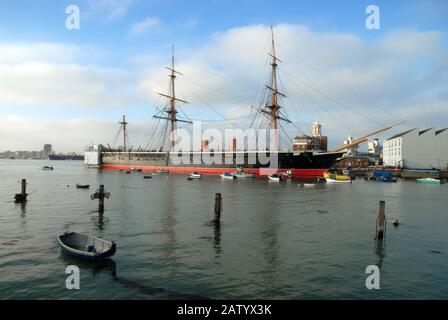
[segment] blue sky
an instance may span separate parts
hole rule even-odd
[[[380,101],[359,108],[368,115],[372,107],[392,111],[401,117],[418,106],[403,103],[403,91],[422,87],[420,95],[408,99],[428,103],[428,110],[433,108],[436,116],[420,120],[409,118],[409,126],[442,125],[447,119],[443,102],[448,92],[443,72],[446,65],[441,57],[446,52],[448,21],[444,15],[448,10],[448,0],[414,1],[275,1],[255,0],[223,1],[137,0],[31,1],[2,1],[0,13],[0,44],[10,56],[0,56],[0,64],[7,75],[5,83],[0,82],[0,110],[9,124],[0,134],[9,138],[0,140],[0,149],[38,148],[50,139],[62,151],[79,150],[91,141],[102,142],[114,136],[115,122],[124,112],[135,125],[136,141],[143,144],[156,101],[144,91],[155,91],[160,83],[165,81],[163,65],[169,62],[171,43],[176,45],[177,58],[181,66],[198,74],[185,79],[205,83],[217,91],[234,91],[237,81],[245,82],[248,92],[256,87],[255,75],[245,75],[248,69],[255,69],[266,55],[244,57],[249,49],[241,39],[248,35],[251,40],[269,38],[268,25],[278,26],[280,52],[297,54],[297,77],[318,87],[326,88],[325,80],[311,74],[306,64],[328,73],[342,84],[341,92],[329,86],[330,95],[349,107],[359,106],[343,87],[348,87],[365,100],[371,99],[369,92],[382,95]],[[303,112],[299,117],[307,123],[316,118],[324,119],[336,146],[347,133],[362,132],[363,121],[350,132],[342,130],[336,120],[332,123],[318,105],[314,106],[292,88],[292,95]],[[218,99],[209,92],[201,92],[207,104],[213,104],[221,113],[238,114],[231,110],[230,102],[234,101],[237,106],[250,106],[252,93],[228,98],[228,102]],[[372,62],[374,81],[393,79],[396,91],[383,86],[373,87],[365,76],[353,84],[347,74],[359,75]],[[368,30],[365,26],[365,8],[372,3],[381,9],[381,30]],[[65,25],[65,8],[72,4],[80,6],[81,30],[66,30]],[[190,109],[184,109],[192,117],[217,117],[197,100]],[[32,139],[15,132],[18,123],[26,124],[34,134]],[[207,79],[198,72],[199,68],[220,74],[223,80]],[[385,124],[397,120],[383,112],[377,115]],[[221,57],[219,53],[234,54],[235,64]],[[369,84],[371,90],[356,86],[361,80]],[[389,65],[394,65],[394,73],[385,73]],[[49,121],[59,122],[61,127],[49,125]],[[97,127],[89,131],[83,124]],[[306,53],[312,47],[317,55]],[[64,135],[58,134],[66,123]],[[316,103],[328,105],[327,100]],[[305,122],[302,130],[309,130]],[[295,69],[291,64],[286,71]],[[291,116],[296,109],[289,109]]]

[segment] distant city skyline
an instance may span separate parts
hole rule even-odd
[[[3,4],[0,19],[0,150],[37,150],[49,141],[60,152],[83,152],[84,147],[92,143],[113,143],[119,128],[117,123],[124,113],[128,116],[130,145],[145,145],[151,134],[152,116],[162,104],[156,92],[165,92],[168,84],[167,70],[163,68],[171,60],[171,45],[175,43],[176,63],[183,75],[179,76],[179,95],[189,101],[182,109],[190,118],[208,120],[207,126],[224,126],[223,117],[244,128],[251,123],[245,118],[256,103],[270,44],[270,25],[274,27],[281,62],[279,72],[287,97],[284,108],[297,127],[310,134],[312,122],[317,119],[322,123],[322,133],[329,137],[329,147],[341,145],[349,134],[358,136],[381,126],[405,120],[405,124],[378,137],[381,141],[397,132],[416,127],[448,127],[448,52],[447,39],[448,21],[444,15],[448,10],[448,2],[443,0],[415,1],[284,1],[276,2],[261,0],[223,1],[184,1],[102,0],[50,1],[16,1]],[[368,30],[365,25],[367,6],[373,4],[380,9],[381,26],[379,30]],[[80,30],[66,29],[66,7],[75,4],[80,8]],[[285,127],[289,136],[301,134],[295,127]]]
[[[0,150],[0,159],[47,159],[51,155],[63,155],[61,154],[68,155],[78,155],[78,152],[58,152],[52,148],[52,144],[44,144],[41,150]]]

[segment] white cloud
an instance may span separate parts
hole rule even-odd
[[[72,64],[59,65],[44,63],[24,63],[16,66],[0,65],[0,72],[2,76],[0,80],[0,103],[11,105],[39,106],[69,108],[96,108],[125,107],[128,103],[138,101],[138,97],[132,86],[132,77],[127,71]]]
[[[87,3],[88,5],[86,15],[89,16],[102,16],[103,20],[108,23],[118,20],[122,18],[127,14],[129,9],[133,3],[133,0],[88,0]]]
[[[85,146],[93,142],[107,141],[115,135],[116,129],[113,124],[97,119],[80,119],[74,118],[70,119],[46,120],[20,116],[1,116],[0,120],[3,124],[0,128],[0,134],[2,141],[0,148],[2,151],[7,150],[15,151],[16,150],[40,150],[45,143],[51,143],[57,152],[82,152]]]
[[[424,126],[443,122],[448,123],[448,115],[441,110],[448,109],[448,102],[440,97],[448,91],[448,73],[447,52],[444,42],[446,35],[439,31],[420,31],[413,29],[396,30],[377,40],[368,41],[353,34],[333,32],[315,32],[304,26],[282,24],[274,27],[278,54],[281,60],[279,72],[288,97],[283,103],[285,113],[298,120],[312,121],[318,116],[324,123],[324,129],[331,137],[331,145],[338,145],[347,133],[361,134],[379,127],[379,123],[391,124],[399,121],[392,114],[408,121],[408,126]],[[206,44],[198,48],[183,49],[179,52],[177,68],[184,74],[178,77],[178,92],[184,99],[195,102],[183,109],[188,110],[195,106],[216,118],[220,118],[205,107],[204,101],[231,118],[239,108],[249,108],[258,101],[253,95],[264,84],[260,80],[262,74],[268,75],[262,67],[267,61],[267,53],[270,49],[270,31],[268,26],[256,25],[237,28],[214,34]],[[160,66],[151,65],[141,79],[141,88],[153,88],[159,91],[167,87],[167,72]],[[423,119],[420,112],[409,112],[409,110],[425,110],[429,112]],[[154,93],[150,98],[156,103],[161,100]],[[298,133],[296,128],[290,128],[291,135]],[[309,131],[308,127],[301,126],[303,130]],[[302,113],[298,117],[297,110]],[[241,111],[235,114],[245,114]]]
[[[135,23],[130,27],[129,34],[131,37],[143,35],[147,33],[152,30],[161,30],[162,26],[162,21],[157,17],[149,17],[141,21]]]
[[[14,64],[32,61],[35,62],[42,62],[65,63],[73,61],[76,58],[82,55],[83,48],[67,43],[57,43],[36,42],[32,43],[0,43],[0,64]]]
[[[317,116],[324,125],[323,131],[330,136],[330,144],[338,145],[347,133],[361,134],[380,126],[366,118],[389,124],[397,121],[389,112],[407,120],[409,126],[441,126],[448,123],[448,65],[445,33],[438,31],[420,31],[413,29],[396,30],[376,40],[366,40],[354,34],[334,32],[317,32],[301,25],[279,24],[275,29],[278,56],[282,60],[278,70],[288,98],[282,102],[284,112],[299,122],[312,122]],[[129,59],[131,67],[127,69],[104,68],[80,62],[83,58],[78,47],[65,44],[0,44],[0,101],[4,105],[32,105],[84,107],[114,107],[119,111],[131,106],[160,106],[161,99],[156,92],[165,92],[168,87],[168,73],[162,66],[170,64],[171,51],[167,48],[166,53],[150,51]],[[213,34],[207,42],[200,47],[176,48],[176,68],[184,74],[178,76],[178,96],[191,102],[182,109],[193,117],[208,117],[219,120],[219,115],[210,110],[208,104],[227,118],[237,118],[248,113],[252,105],[258,105],[269,70],[267,53],[270,49],[270,31],[268,26],[255,25],[237,28]],[[155,24],[149,22],[136,29],[143,32]],[[298,133],[296,128],[290,128],[288,132],[291,136]],[[309,125],[299,124],[304,131],[309,131]],[[83,139],[75,134],[76,140]]]
[[[38,107],[83,108],[97,108],[124,107],[131,103],[141,103],[141,97],[134,86],[135,80],[133,74],[128,70],[102,67],[81,63],[87,54],[93,58],[96,54],[92,48],[72,45],[61,43],[13,43],[9,44],[1,43],[0,50],[0,107],[13,105],[17,107],[24,106]]]
[[[56,152],[74,152],[83,153],[85,147],[92,143],[109,143],[113,146],[119,145],[121,141],[112,141],[117,134],[119,125],[115,122],[89,117],[53,118],[49,119],[12,115],[1,115],[0,120],[3,126],[0,126],[0,138],[1,136],[0,152],[4,151],[31,150],[39,151],[45,143],[51,143]],[[145,121],[133,121],[129,132],[132,136],[130,138],[130,142],[134,149],[141,145],[145,145],[148,139],[149,133],[151,129]]]
[[[194,18],[191,18],[187,20],[184,24],[184,26],[188,29],[193,29],[197,27],[199,23],[198,19]]]

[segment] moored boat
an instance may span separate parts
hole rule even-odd
[[[282,176],[281,176],[276,173],[273,174],[269,175],[268,176],[268,180],[270,181],[279,182],[283,180]]]
[[[221,176],[221,178],[226,179],[234,179],[236,178],[235,175],[232,174],[227,172],[225,172],[219,176]]]
[[[247,172],[240,171],[236,171],[233,175],[234,175],[234,177],[239,179],[250,178],[254,178],[256,174]]]
[[[441,180],[427,177],[428,178],[421,178],[416,180],[417,183],[424,184],[441,184],[442,182]]]
[[[202,178],[202,174],[195,172],[194,172],[190,174],[189,178],[194,179],[200,179]]]
[[[337,174],[328,172],[325,172],[324,174],[324,178],[325,178],[327,183],[350,183],[351,181],[351,180],[350,176]]]
[[[152,177],[153,176],[146,175],[142,177],[145,179],[151,179]]]
[[[156,175],[161,174],[168,174],[169,172],[169,170],[161,169],[162,170],[157,170],[152,173],[153,175],[156,174]]]
[[[83,189],[89,189],[90,187],[90,185],[86,184],[81,184],[77,183],[76,186],[76,188]]]
[[[397,179],[393,177],[393,173],[388,171],[373,171],[375,172],[371,173],[365,177],[365,180],[371,181],[384,182],[397,182]]]
[[[45,170],[52,170],[55,169],[51,166],[44,166],[40,169]]]
[[[91,261],[102,261],[114,255],[116,251],[116,246],[115,242],[106,240],[89,235],[73,232],[66,232],[58,235],[58,241],[63,251],[68,254],[76,258]]]

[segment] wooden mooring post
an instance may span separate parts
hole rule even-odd
[[[24,203],[27,201],[27,197],[28,195],[26,192],[26,183],[27,185],[26,179],[22,179],[21,182],[21,193],[17,194],[15,194],[15,202],[18,203]]]
[[[220,225],[220,221],[222,209],[222,198],[221,193],[216,193],[215,197],[214,216],[214,220],[215,226],[219,226]]]
[[[382,201],[382,199],[379,203],[379,210],[376,227],[376,239],[378,240],[382,240],[385,236],[386,232],[386,228],[385,205],[385,201]]]
[[[91,194],[91,198],[92,200],[97,199],[99,199],[99,212],[102,213],[104,212],[104,198],[108,198],[110,197],[110,193],[109,192],[105,192],[104,185],[100,185],[98,190],[92,195]]]

